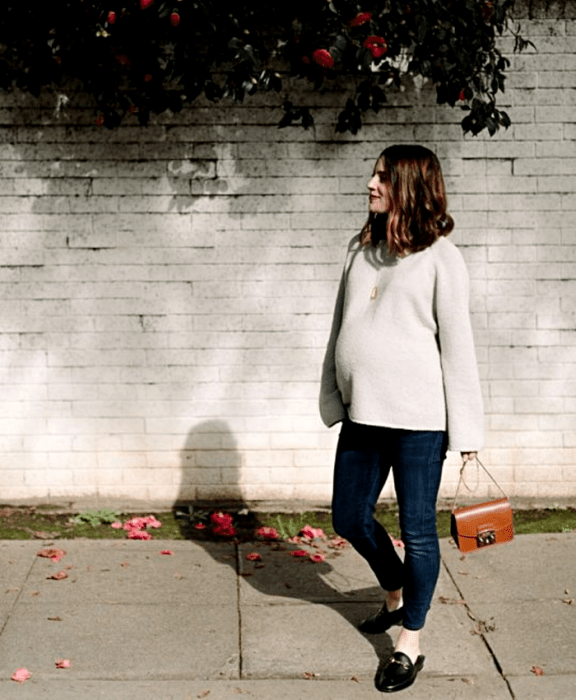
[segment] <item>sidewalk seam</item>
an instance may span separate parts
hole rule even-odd
[[[14,611],[21,598],[32,569],[37,560],[35,555],[23,581],[22,585],[9,611],[6,616],[5,624],[0,628],[0,638],[8,625]]]
[[[508,680],[504,674],[501,666],[497,658],[495,653],[482,630],[478,629],[478,634],[486,647],[499,674],[506,685],[512,699],[512,700],[516,700],[516,697]],[[454,585],[464,603],[464,606],[468,613],[470,619],[476,620],[477,618],[472,611],[469,605],[450,570],[444,558],[442,558],[442,563],[447,573]]]
[[[242,621],[241,598],[241,593],[240,558],[240,549],[237,543],[235,544],[236,566],[237,602],[238,626],[238,678],[241,682],[243,679],[243,658],[242,635]]]

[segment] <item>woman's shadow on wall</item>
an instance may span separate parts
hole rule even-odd
[[[364,618],[378,610],[382,603],[383,593],[372,574],[347,543],[331,540],[316,539],[309,542],[290,542],[285,539],[268,541],[253,535],[259,528],[276,526],[282,536],[281,522],[253,509],[250,502],[243,498],[240,477],[242,458],[235,437],[228,424],[222,420],[204,421],[190,430],[181,453],[182,480],[179,498],[174,507],[182,535],[203,547],[208,554],[232,567],[239,578],[240,605],[266,609],[265,620],[277,639],[279,630],[275,623],[281,625],[301,615],[308,623],[314,614],[313,609],[294,608],[298,603],[320,605],[343,618],[355,629]],[[358,636],[370,641],[380,665],[389,658],[394,648],[390,634],[366,635],[357,630]],[[226,513],[232,516],[235,535],[214,535],[214,523],[211,517],[214,513]],[[214,541],[233,543],[236,557],[222,558]],[[296,556],[295,551],[308,551],[308,556]],[[322,613],[318,621],[319,626],[327,617]],[[314,561],[309,555],[321,555]],[[323,652],[330,658],[329,647]],[[324,516],[329,523],[330,514]]]

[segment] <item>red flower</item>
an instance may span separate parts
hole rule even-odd
[[[324,49],[318,49],[313,52],[312,57],[315,62],[319,65],[325,68],[332,68],[334,65],[334,60],[332,56],[328,50]]]
[[[221,512],[215,512],[210,515],[210,519],[215,525],[220,526],[232,526],[232,517],[230,514]]]
[[[459,94],[459,100],[461,101],[465,101],[465,94],[464,90],[461,90]]]
[[[231,537],[235,536],[237,533],[236,529],[230,525],[220,525],[213,528],[213,533],[216,535]]]
[[[173,27],[177,27],[179,25],[180,21],[180,17],[179,13],[175,11],[171,13],[170,17],[170,21]]]
[[[310,560],[315,563],[320,563],[324,562],[326,556],[322,553],[315,553],[317,554],[313,554],[310,556]]]
[[[144,77],[144,82],[148,82],[152,81],[153,77],[151,74],[145,74]]]
[[[154,0],[140,0],[140,6],[143,11],[152,5]]]
[[[290,555],[296,557],[308,557],[308,552],[304,550],[294,550],[290,552]]]
[[[360,13],[356,15],[356,17],[352,19],[349,23],[349,27],[356,27],[360,26],[364,24],[370,20],[372,16],[372,12],[363,12],[365,13]]]
[[[256,535],[261,537],[265,539],[271,539],[269,540],[279,539],[279,533],[275,528],[267,526],[262,526],[256,530]]]
[[[364,41],[363,46],[369,50],[374,58],[379,58],[385,54],[387,50],[387,44],[386,40],[382,37],[376,36],[370,36]]]
[[[111,25],[115,24],[117,16],[116,17],[116,12],[112,11],[109,11],[108,13],[107,20],[110,25]]]

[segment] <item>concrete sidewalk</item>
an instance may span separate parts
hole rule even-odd
[[[59,540],[52,543],[33,541],[0,541],[0,699],[5,700],[168,700],[253,698],[260,700],[345,700],[383,697],[374,687],[375,671],[391,652],[398,628],[377,636],[362,635],[355,627],[368,612],[378,608],[382,595],[368,566],[350,547],[341,550],[324,548],[327,558],[319,564],[290,554],[296,545],[207,543],[155,539],[151,541]],[[421,644],[427,663],[414,685],[400,694],[401,698],[477,700],[553,700],[576,697],[576,542],[576,532],[554,535],[524,535],[507,544],[462,557],[450,540],[442,540],[443,567]],[[36,556],[38,551],[51,545],[67,551],[60,563]],[[26,667],[33,676],[22,685],[9,679],[16,669]],[[57,659],[70,659],[71,668],[56,669]],[[49,577],[62,570],[69,576],[61,581]],[[248,561],[248,553],[261,553],[262,561]],[[160,554],[163,549],[173,550],[173,555]]]

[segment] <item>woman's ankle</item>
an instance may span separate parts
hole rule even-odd
[[[420,649],[419,638],[420,630],[415,631],[402,628],[395,647],[395,652],[401,652],[407,655],[414,664],[420,654]]]
[[[391,591],[387,592],[386,601],[386,607],[389,612],[392,612],[400,607],[402,603],[402,591],[401,589],[397,591]]]

